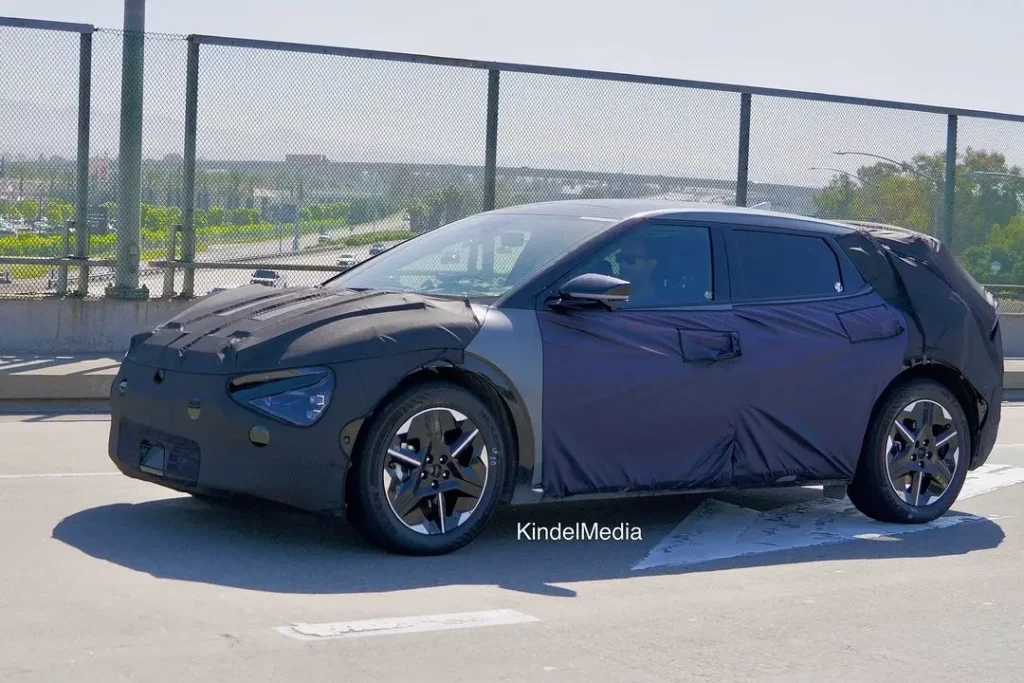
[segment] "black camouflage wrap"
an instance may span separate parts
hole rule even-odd
[[[432,364],[454,365],[462,361],[464,349],[480,327],[468,303],[407,294],[358,292],[313,288],[274,290],[253,286],[211,295],[153,332],[135,336],[111,391],[112,424],[108,451],[123,473],[183,490],[222,490],[253,495],[311,510],[337,512],[343,507],[345,476],[350,460],[338,440],[346,425],[371,413],[380,400],[406,376]],[[322,366],[332,368],[336,382],[333,400],[320,421],[308,428],[291,426],[244,408],[229,397],[226,385],[231,377],[256,371]],[[182,443],[171,448],[166,476],[158,478],[138,470],[140,442],[147,434],[154,438],[172,436]],[[249,430],[257,424],[268,427],[271,443],[261,448],[250,443]],[[186,408],[194,401],[202,408],[198,419],[191,419]],[[120,396],[119,383],[127,381],[126,395]]]
[[[728,305],[676,311],[556,312],[519,299],[501,313],[466,301],[408,294],[315,287],[274,290],[254,285],[209,296],[152,332],[135,336],[113,385],[109,456],[126,475],[185,491],[227,491],[250,494],[305,509],[336,514],[344,509],[345,481],[359,427],[403,380],[427,367],[476,373],[505,403],[519,449],[518,491],[558,496],[643,490],[761,486],[852,477],[874,405],[901,373],[939,366],[962,380],[977,434],[971,466],[984,464],[994,446],[1002,397],[1002,348],[997,313],[990,296],[973,281],[940,242],[920,234],[877,224],[823,225],[863,278],[863,289],[815,301]],[[330,368],[335,378],[333,401],[315,426],[289,426],[240,405],[227,394],[230,378],[249,373],[318,366]],[[645,203],[591,200],[580,215],[618,215],[606,229],[640,220]],[[140,443],[156,438],[170,448],[164,476],[140,471]],[[744,222],[742,210],[703,207],[672,213],[673,218]],[[557,272],[534,274],[538,291],[571,267],[565,260]],[[248,435],[255,425],[270,430],[270,444],[255,446]],[[779,216],[748,212],[752,221],[783,222]],[[664,217],[668,202],[649,204]]]
[[[837,239],[869,283],[887,300],[907,313],[911,333],[905,364],[938,363],[961,374],[976,394],[979,437],[973,445],[972,468],[980,467],[986,461],[994,445],[1000,419],[1003,388],[1003,352],[998,311],[991,296],[967,273],[941,241],[926,235],[892,226],[867,223],[853,223],[859,230]]]

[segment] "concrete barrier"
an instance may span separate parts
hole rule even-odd
[[[20,299],[0,299],[0,355],[25,354],[120,354],[127,350],[128,341],[133,334],[149,330],[184,310],[194,301],[175,299],[154,299],[139,301],[125,301],[102,298],[89,299],[44,297]],[[1010,358],[1024,358],[1024,315],[1003,315],[1001,323],[1005,357]]]
[[[1008,358],[1024,358],[1024,315],[1002,315],[1000,324],[1002,335],[1004,350],[1004,355]]]
[[[48,297],[43,298],[0,300],[0,356],[31,355],[124,354],[132,335],[149,330],[176,315],[192,304],[195,300],[161,299],[130,301],[101,298],[89,299]]]
[[[196,300],[166,299],[127,301],[102,298],[88,299],[50,297],[44,298],[0,300],[0,400],[103,400],[107,398],[116,367],[127,348],[132,335],[149,330],[178,314]],[[1024,337],[1024,315],[1006,315],[1001,319],[1005,354],[1007,358],[1004,378],[1006,390],[1024,390],[1024,359]]]
[[[16,406],[23,403],[44,402],[106,401],[109,397],[110,389],[123,355],[80,356],[63,354],[58,356],[34,355],[0,356],[0,413],[4,412],[6,407]],[[1024,388],[1024,359],[1007,359],[1004,366],[1005,400],[1019,401],[1021,392]]]

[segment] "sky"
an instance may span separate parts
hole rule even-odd
[[[1018,61],[1011,55],[1024,22],[1024,4],[1016,0],[692,0],[515,0],[509,3],[466,0],[148,0],[147,29],[166,33],[203,33],[619,71],[867,96],[1019,113],[1024,111],[1024,90],[1013,85],[1019,81]],[[123,21],[123,3],[119,0],[1,0],[0,14],[90,23],[116,29]]]
[[[146,30],[172,34],[199,33],[614,71],[850,95],[1024,114],[1024,93],[1011,52],[1024,22],[1024,4],[1018,0],[636,0],[612,3],[605,0],[429,0],[148,0]],[[199,156],[223,157],[254,149],[276,157],[288,151],[326,152],[333,158],[403,158],[453,161],[476,155],[486,85],[482,72],[445,73],[412,65],[318,61],[328,58],[216,48],[202,54]],[[503,78],[498,163],[588,167],[643,172],[698,172],[725,178],[734,172],[737,95],[551,79],[513,74]],[[836,166],[853,171],[862,160],[830,156],[837,147],[868,149],[894,157],[941,149],[945,133],[943,117],[780,100],[754,100],[751,177],[768,181],[814,182],[823,176],[809,166]],[[147,143],[153,152],[180,147],[181,43],[170,42],[147,51]],[[90,23],[100,27],[120,28],[124,4],[119,0],[0,0],[0,15]],[[0,96],[26,106],[19,116],[33,125],[63,132],[62,110],[30,76],[0,73]],[[979,147],[999,147],[1016,163],[1024,163],[1024,124],[968,122],[961,125],[961,140]],[[96,120],[116,123],[118,54],[98,36],[96,70],[110,73],[95,91]],[[74,51],[29,47],[12,55],[45,54],[40,60],[71,58]],[[116,148],[116,136],[100,134],[92,149]]]

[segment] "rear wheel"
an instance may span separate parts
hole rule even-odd
[[[507,466],[507,449],[503,432],[490,407],[467,389],[449,383],[434,382],[417,385],[390,401],[378,414],[361,443],[352,472],[350,519],[364,537],[389,551],[404,554],[427,555],[448,553],[467,544],[480,533],[496,506]]]
[[[856,475],[848,491],[850,499],[861,512],[879,521],[899,523],[926,523],[944,514],[957,498],[967,475],[971,450],[971,437],[964,411],[956,397],[944,386],[934,381],[921,379],[911,381],[887,397],[876,412],[866,439]]]

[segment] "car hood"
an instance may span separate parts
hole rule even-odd
[[[252,285],[210,295],[153,331],[134,336],[125,359],[145,365],[206,374],[226,374],[311,365],[322,365],[424,350],[464,349],[481,326],[469,302],[404,293],[334,289],[315,287],[291,288],[269,292],[264,286]]]

